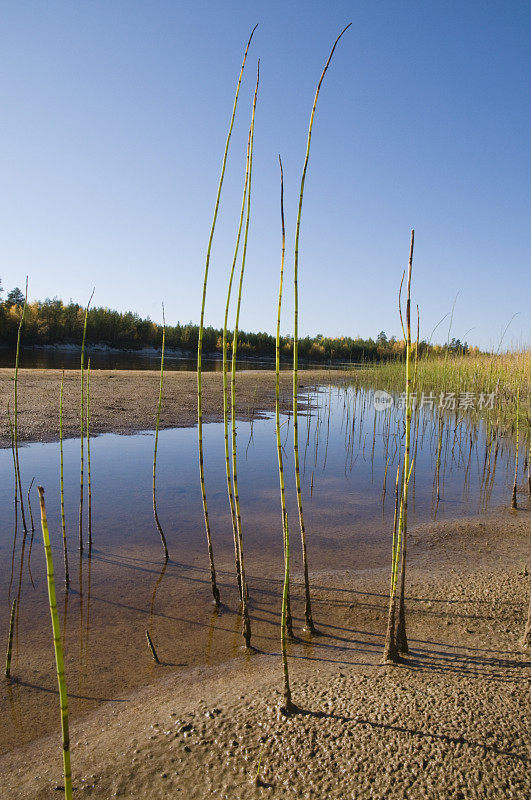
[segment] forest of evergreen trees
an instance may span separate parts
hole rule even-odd
[[[81,344],[85,308],[74,302],[65,304],[57,297],[27,304],[24,321],[22,341],[24,346],[66,344]],[[161,347],[162,327],[148,319],[143,319],[134,312],[120,312],[103,307],[89,309],[87,331],[87,343],[104,345],[114,348],[133,350],[149,347]],[[331,338],[322,336],[304,337],[299,340],[299,357],[314,362],[370,362],[401,358],[404,351],[404,342],[388,336],[382,331],[374,340],[346,337]],[[19,323],[24,303],[24,293],[16,286],[0,303],[0,346],[15,348]],[[241,357],[265,356],[273,358],[275,353],[275,337],[265,332],[251,333],[240,331],[238,345]],[[198,325],[190,323],[166,327],[166,348],[182,350],[193,354],[197,349]],[[204,332],[204,353],[222,353],[222,330],[207,326]],[[452,339],[448,347],[450,351],[458,353],[469,352],[468,344]],[[427,348],[435,353],[444,352],[446,345],[430,345],[421,340],[418,353],[424,353]],[[288,336],[282,338],[282,355],[288,359],[292,352],[293,340]]]

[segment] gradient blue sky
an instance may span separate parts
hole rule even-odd
[[[1,5],[0,77],[1,109],[0,275],[5,289],[20,285],[29,273],[31,299],[56,296],[84,303],[96,285],[95,303],[159,318],[163,299],[168,322],[198,320],[205,253],[226,130],[243,49],[252,25],[259,22],[245,72],[213,253],[206,314],[208,324],[222,325],[227,280],[239,208],[256,59],[261,58],[261,81],[256,120],[254,194],[241,328],[274,331],[280,249],[278,152],[284,160],[288,246],[284,332],[292,331],[292,243],[308,120],[316,84],[334,37],[349,20],[354,23],[340,44],[323,85],[314,128],[300,242],[300,334],[376,336],[382,328],[390,335],[400,333],[395,297],[408,252],[410,227],[416,230],[413,291],[421,310],[421,334],[427,336],[457,298],[452,335],[495,349],[504,326],[517,311],[504,344],[529,342],[530,258],[530,147],[531,3],[454,1],[393,2],[172,2],[161,0],[80,0],[67,2],[12,0]],[[446,321],[433,338],[446,339]]]

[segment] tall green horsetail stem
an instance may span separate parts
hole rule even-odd
[[[287,643],[288,635],[293,633],[288,628],[289,594],[290,572],[290,549],[288,519],[286,506],[283,462],[280,423],[280,331],[285,249],[285,235],[283,171],[281,158],[279,154],[280,178],[280,198],[282,242],[276,336],[276,352],[275,410],[277,451],[281,506],[281,521],[283,534],[284,556],[284,579],[282,596],[281,619],[281,643],[284,684],[284,708],[288,713],[292,708],[292,704],[287,651]],[[289,618],[289,626],[291,629],[291,622]]]
[[[252,38],[257,26],[255,26],[250,35],[244,54],[235,94],[232,113],[226,140],[212,223],[207,248],[205,264],[201,309],[198,336],[197,371],[198,432],[199,464],[201,491],[211,578],[211,586],[215,604],[219,605],[220,597],[217,585],[207,501],[204,474],[203,444],[202,431],[202,353],[206,292],[212,245],[216,224],[228,153],[242,78],[248,52]]]
[[[397,579],[396,574],[398,561],[397,532],[399,505],[400,461],[397,467],[395,490],[395,502],[393,526],[392,547],[392,565],[390,583],[390,596],[388,618],[386,637],[384,647],[384,654],[383,659],[384,663],[398,661],[399,656],[396,644],[396,633],[395,629],[396,609],[396,591]]]
[[[80,366],[81,392],[80,421],[80,493],[79,516],[79,550],[83,552],[83,505],[84,461],[84,355],[88,314],[89,309],[95,289],[93,289],[85,310],[83,331],[82,338]]]
[[[408,493],[409,483],[413,466],[410,457],[411,444],[412,392],[411,358],[411,277],[413,260],[414,240],[414,229],[411,233],[408,267],[406,307],[406,325],[404,329],[401,305],[401,292],[404,275],[401,282],[399,293],[399,313],[406,344],[405,376],[406,390],[405,448],[403,465],[401,495],[397,533],[393,537],[394,548],[392,570],[392,581],[387,635],[384,651],[384,659],[396,663],[399,659],[399,653],[408,654],[408,646],[406,630],[405,601],[405,586],[407,547],[407,525]],[[396,595],[398,578],[398,563],[401,556],[400,588],[396,618],[396,630],[389,629],[389,625],[394,624]]]
[[[238,539],[238,534],[234,496],[232,489],[229,444],[229,418],[228,379],[228,359],[227,355],[228,347],[228,318],[234,273],[237,260],[246,205],[246,201],[249,177],[250,131],[249,132],[244,185],[239,222],[234,254],[229,279],[225,311],[223,333],[223,408],[225,455],[225,464],[228,495],[232,522],[236,569],[239,593],[241,600],[243,592],[241,578]]]
[[[64,560],[65,572],[65,586],[68,591],[70,585],[66,531],[66,522],[64,496],[64,467],[63,444],[63,408],[64,386],[64,369],[61,378],[59,412],[59,431],[60,453],[60,494],[61,516]]]
[[[166,332],[164,305],[162,305],[163,321],[161,356],[161,366],[159,388],[159,392],[156,421],[153,465],[152,484],[153,507],[155,522],[163,545],[166,562],[169,558],[169,554],[165,535],[159,520],[157,508],[156,495],[156,472],[159,430],[163,391],[164,369],[165,339],[165,330]]]
[[[247,587],[244,562],[242,525],[239,498],[237,467],[236,426],[236,363],[240,314],[243,280],[245,270],[251,209],[252,164],[253,160],[254,130],[255,113],[259,82],[259,68],[260,62],[258,61],[256,86],[253,98],[252,112],[249,132],[247,161],[248,165],[248,179],[245,227],[235,320],[232,349],[231,380],[231,419],[232,441],[232,477],[237,529],[238,552],[241,578],[242,622],[242,631],[246,647],[251,648],[251,629],[247,598]]]
[[[41,523],[46,560],[49,603],[52,625],[61,715],[61,723],[65,800],[72,800],[72,782],[70,756],[70,747],[68,713],[68,700],[64,668],[64,662],[59,617],[56,602],[53,561],[46,513],[43,487],[38,487],[41,515]]]
[[[339,35],[335,41],[321,75],[317,87],[310,117],[307,139],[306,153],[301,180],[295,238],[294,281],[294,330],[293,353],[293,436],[296,488],[301,538],[305,587],[305,617],[306,627],[310,632],[315,633],[311,607],[306,539],[302,502],[299,462],[298,427],[298,272],[300,228],[305,181],[309,159],[312,131],[316,107],[322,83],[337,45],[340,39],[352,23],[348,24]]]
[[[277,456],[279,471],[282,528],[284,532],[284,521],[287,526],[287,517],[282,449],[280,433],[280,329],[285,253],[285,232],[284,199],[283,170],[281,158],[279,154],[280,180],[281,241],[281,262],[279,288],[279,297],[277,313],[277,322],[275,356],[276,376],[276,422]],[[294,640],[292,616],[291,612],[289,570],[288,568],[287,577],[286,608],[286,634],[288,639]],[[289,563],[289,532],[288,540],[284,545],[288,550],[287,558]]]
[[[8,680],[11,675],[11,668],[12,650],[14,627],[16,606],[17,602],[16,597],[12,603],[10,619],[8,642],[5,671],[5,676]]]
[[[18,485],[21,514],[24,532],[27,532],[23,499],[18,446],[18,377],[20,352],[21,334],[25,316],[27,304],[28,284],[28,279],[26,276],[25,298],[22,312],[18,328],[15,361],[14,388],[14,410],[13,431],[14,449],[16,472],[16,478]]]

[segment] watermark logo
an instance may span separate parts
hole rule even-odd
[[[411,393],[409,400],[412,409],[419,407],[433,410],[437,408],[442,410],[451,411],[461,410],[466,411],[493,409],[496,392],[475,394],[474,392],[465,391],[460,393],[452,392],[428,393],[422,392],[419,399],[416,392]],[[406,393],[402,392],[394,399],[391,394],[383,390],[378,390],[374,392],[373,400],[375,411],[385,411],[394,405],[398,409],[404,409],[406,405]]]
[[[394,401],[392,396],[387,392],[383,390],[378,390],[374,392],[374,407],[376,411],[384,411],[392,406]]]

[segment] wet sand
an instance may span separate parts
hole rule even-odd
[[[249,656],[238,650],[237,597],[230,598],[213,631],[213,652],[220,642],[234,642],[233,659],[193,666],[151,666],[152,683],[104,704],[73,722],[71,740],[76,796],[98,798],[261,798],[427,798],[525,798],[531,790],[528,717],[530,658],[519,646],[528,605],[529,507],[515,513],[503,508],[486,516],[420,525],[411,531],[407,597],[410,656],[398,667],[380,665],[386,618],[388,569],[364,557],[355,570],[313,570],[315,616],[321,635],[311,640],[305,638],[290,647],[293,697],[301,711],[287,719],[279,712],[282,682],[278,637],[278,587],[266,579],[263,585],[252,583],[253,617],[263,623],[257,643],[262,652]],[[57,797],[62,778],[58,730],[0,757],[0,781],[6,797],[41,800]],[[164,661],[182,645],[158,633],[159,653]],[[295,625],[300,633],[301,607],[295,604]],[[300,575],[295,575],[294,595],[301,595]],[[267,591],[275,596],[271,606],[263,603]]]
[[[125,434],[154,428],[158,398],[160,373],[155,371],[92,370],[90,379],[91,401],[91,432],[95,434],[111,432]],[[56,441],[59,435],[59,400],[61,371],[44,369],[21,369],[19,373],[18,396],[18,409],[19,441]],[[164,378],[164,393],[160,424],[161,428],[194,426],[197,421],[197,380],[195,372],[167,371]],[[246,370],[238,373],[237,386],[237,413],[239,418],[248,419],[275,409],[275,371],[257,370]],[[79,436],[80,390],[80,375],[78,371],[65,370],[63,431],[65,438]],[[222,374],[218,372],[204,372],[202,377],[203,393],[203,422],[221,421],[223,417],[222,394]],[[6,411],[8,402],[13,409],[13,370],[2,368],[0,372],[0,407],[4,411],[0,428],[0,447],[11,445]],[[301,370],[299,384],[301,395],[319,385],[328,383],[331,376],[335,382],[346,377],[349,373],[324,370]],[[290,408],[292,379],[290,371],[280,375],[282,410]]]

